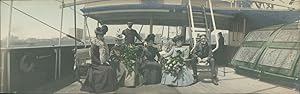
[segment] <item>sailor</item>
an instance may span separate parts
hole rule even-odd
[[[125,35],[125,44],[128,44],[126,45],[130,44],[134,45],[135,43],[134,44],[135,38],[136,36],[138,39],[139,40],[142,42],[144,42],[142,40],[144,39],[138,34],[136,30],[132,28],[133,24],[133,22],[129,22],[127,24],[128,26],[129,27],[122,31],[122,34]]]

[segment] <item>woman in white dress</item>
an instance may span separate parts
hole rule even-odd
[[[187,48],[182,46],[183,44],[184,37],[182,36],[176,36],[171,40],[175,42],[176,46],[171,49],[168,53],[163,56],[164,58],[169,57],[170,57],[168,61],[164,66],[164,67],[161,84],[171,86],[187,86],[193,84],[194,80],[193,75],[193,71],[186,66],[185,62],[189,56],[189,50],[188,46]]]

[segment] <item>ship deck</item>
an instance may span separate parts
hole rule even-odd
[[[209,79],[200,81],[197,83],[190,86],[184,87],[171,87],[158,84],[156,85],[146,85],[134,88],[130,88],[122,87],[117,90],[117,91],[106,93],[109,94],[197,94],[201,93],[205,94],[210,93],[255,93],[286,94],[300,94],[300,92],[293,88],[288,87],[280,85],[268,83],[268,82],[261,81],[257,79],[251,78],[241,75],[235,73],[234,69],[227,67],[225,69],[225,77],[224,74],[224,68],[220,66],[218,75],[219,81],[219,85],[215,85],[211,83]],[[57,84],[55,83],[49,84],[39,88],[33,91],[29,91],[25,93],[67,93],[76,94],[89,93],[87,92],[80,91],[80,87],[81,87],[80,83],[76,82],[70,82],[70,80],[66,79],[61,79],[63,80],[56,82],[62,84],[58,86],[54,84]],[[61,85],[64,83],[70,83],[68,84]]]

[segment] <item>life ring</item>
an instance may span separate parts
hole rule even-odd
[[[33,62],[34,58],[34,57],[29,55],[25,55],[21,57],[23,58],[20,59],[20,62],[19,67],[22,72],[29,72],[33,70],[34,64],[34,60]]]

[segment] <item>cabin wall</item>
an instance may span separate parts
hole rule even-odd
[[[300,23],[293,23],[289,24],[277,25],[263,28],[253,31],[248,34],[241,47],[235,55],[231,63],[237,67],[236,71],[242,74],[247,74],[252,71],[251,75],[260,78],[258,79],[263,79],[274,80],[274,81],[290,85],[294,85],[295,81],[297,81],[297,76],[298,78],[300,73],[299,69],[300,49],[300,29],[299,27]],[[243,72],[245,69],[247,72]]]

